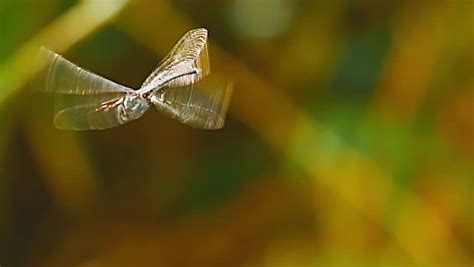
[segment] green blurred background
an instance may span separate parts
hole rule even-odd
[[[0,0],[0,266],[5,267],[28,266],[41,267],[192,266],[298,267],[315,266],[471,266],[474,262],[474,117],[473,63],[474,55],[474,2],[470,0],[425,0],[403,1],[349,0],[201,0],[82,0]],[[183,33],[195,27],[206,27],[210,33],[210,57],[213,72],[224,73],[236,82],[226,127],[218,131],[202,131],[191,129],[150,110],[142,119],[110,130],[91,132],[69,132],[54,129],[52,122],[52,102],[39,89],[32,72],[38,47],[44,44],[79,65],[120,83],[137,88]]]

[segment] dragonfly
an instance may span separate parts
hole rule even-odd
[[[234,85],[221,75],[211,74],[208,49],[208,32],[204,27],[188,31],[174,46],[166,57],[159,63],[157,68],[147,77],[139,89],[134,89],[117,83],[76,65],[54,52],[44,47],[40,49],[39,59],[44,70],[44,91],[67,97],[71,96],[74,101],[65,104],[55,113],[53,122],[56,128],[67,130],[100,130],[119,126],[139,118],[152,106],[164,115],[191,127],[199,129],[213,130],[223,128]]]

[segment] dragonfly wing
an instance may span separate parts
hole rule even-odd
[[[73,130],[97,130],[111,128],[123,124],[127,122],[123,115],[124,109],[122,104],[126,96],[124,95],[120,97],[110,98],[107,99],[103,97],[93,99],[89,99],[86,103],[59,110],[54,117],[54,124],[58,129]]]
[[[208,52],[208,30],[201,28],[188,31],[175,45],[166,57],[161,61],[159,65],[149,76],[144,82],[141,87],[148,87],[152,88],[156,87],[169,78],[177,74],[191,70],[194,68],[198,68],[202,71],[196,75],[188,75],[174,79],[166,85],[173,87],[177,87],[191,84],[199,80],[210,73],[210,68]]]
[[[157,109],[170,118],[179,120],[182,123],[190,126],[194,128],[205,129],[221,129],[224,125],[226,116],[233,89],[232,84],[222,77],[217,75],[212,75],[204,78],[199,82],[185,86],[179,87],[167,87],[160,90],[153,96],[152,102],[154,102]]]
[[[104,93],[115,93],[119,92],[123,93],[132,92],[132,89],[116,83],[89,71],[81,68],[65,59],[60,55],[43,47],[40,50],[38,62],[41,70],[42,70],[45,81],[45,91],[50,92],[63,94],[86,95],[92,95]]]

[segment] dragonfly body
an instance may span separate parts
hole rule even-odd
[[[119,112],[118,115],[120,118],[122,124],[139,118],[148,110],[151,105],[155,105],[159,110],[163,108],[166,104],[163,100],[156,96],[161,95],[159,91],[166,86],[167,83],[177,78],[187,75],[196,75],[199,73],[199,69],[192,69],[177,73],[172,75],[166,79],[162,79],[162,81],[154,86],[155,87],[148,86],[141,88],[138,90],[127,93],[124,97],[114,102],[110,103],[105,103],[104,108],[109,108],[115,105],[120,105],[118,109]],[[109,104],[112,104],[112,106],[108,107]]]
[[[121,120],[121,124],[140,118],[149,108],[151,106],[151,102],[138,92],[127,93],[124,97],[122,102],[120,100],[120,108],[118,109],[120,118]]]
[[[223,127],[228,106],[232,91],[232,84],[216,75],[209,75],[210,71],[207,47],[207,30],[203,29],[190,30],[183,36],[159,65],[149,76],[138,90],[134,90],[111,81],[77,66],[52,51],[43,48],[41,55],[46,67],[46,80],[45,85],[46,91],[68,96],[78,96],[80,104],[76,104],[59,110],[55,116],[54,123],[57,128],[73,130],[99,130],[117,126],[139,118],[152,106],[165,115],[195,128],[206,129],[218,129]]]

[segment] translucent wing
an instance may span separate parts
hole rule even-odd
[[[77,97],[70,99],[66,96],[61,103],[64,106],[71,106],[67,108],[61,109],[55,114],[54,120],[54,124],[58,129],[73,130],[97,130],[115,127],[127,122],[128,121],[123,119],[123,106],[122,104],[126,96],[119,96],[116,94],[104,94],[106,95],[88,96],[83,96],[79,99]],[[75,105],[73,104],[83,102],[84,104]]]
[[[218,129],[223,127],[232,92],[232,84],[220,76],[215,75],[211,75],[204,78],[199,82],[189,85],[181,87],[167,87],[160,90],[152,97],[152,101],[158,110],[170,118],[179,120],[182,123],[190,126],[194,128],[205,129]]]
[[[39,54],[38,63],[39,70],[45,86],[44,89],[47,92],[55,93],[54,97],[56,113],[54,119],[54,124],[58,129],[75,130],[83,130],[104,129],[114,127],[127,122],[122,115],[124,109],[122,104],[127,94],[135,91],[130,88],[121,85],[83,69],[72,63],[54,52],[42,47]]]
[[[54,52],[42,47],[40,51],[38,63],[42,70],[45,86],[45,91],[63,94],[86,95],[92,95],[104,93],[123,93],[132,92],[133,90],[90,72],[79,67]]]
[[[187,32],[172,49],[168,55],[161,61],[159,65],[144,82],[141,87],[146,87],[155,88],[163,82],[177,73],[181,73],[198,67],[201,71],[198,75],[188,75],[174,79],[167,85],[171,87],[176,87],[188,85],[200,80],[203,77],[210,73],[210,68],[208,52],[208,46],[207,41],[208,33],[206,29],[201,28]]]

